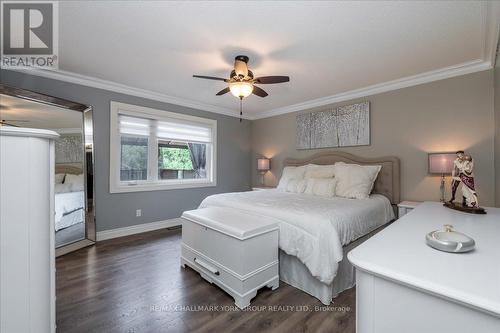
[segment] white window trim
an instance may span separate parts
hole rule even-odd
[[[210,119],[176,113],[140,106],[111,101],[110,106],[110,159],[109,182],[110,193],[118,193],[148,191],[194,188],[211,187],[216,186],[217,170],[216,166],[217,158],[217,120]],[[148,116],[158,120],[166,118],[172,118],[196,122],[210,125],[212,128],[212,142],[211,146],[212,152],[211,164],[208,169],[210,175],[208,179],[204,179],[162,180],[155,182],[141,183],[129,183],[121,182],[119,169],[120,165],[120,137],[118,125],[118,118],[119,114],[126,114],[137,117],[144,116]],[[154,144],[149,144],[150,150],[154,146],[156,154],[156,148]],[[152,169],[148,168],[148,172]]]

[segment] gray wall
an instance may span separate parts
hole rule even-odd
[[[3,70],[0,73],[0,82],[94,106],[94,134],[96,142],[96,210],[98,231],[117,228],[178,217],[182,211],[195,208],[207,195],[224,192],[247,190],[252,182],[258,184],[259,178],[255,168],[255,157],[264,155],[272,158],[272,171],[266,175],[266,184],[276,184],[284,157],[305,157],[321,150],[296,151],[295,146],[295,113],[241,123],[235,118],[74,84]],[[427,175],[427,152],[465,149],[472,154],[476,162],[476,179],[481,205],[495,205],[495,183],[492,178],[496,171],[497,206],[500,206],[500,85],[498,62],[496,71],[487,71],[398,90],[338,104],[343,105],[365,100],[371,101],[371,145],[364,147],[338,148],[338,150],[369,157],[396,155],[402,159],[402,198],[409,200],[437,200],[439,196],[439,178]],[[217,187],[117,194],[109,194],[109,104],[111,100],[204,117],[218,120],[218,162]],[[135,218],[135,209],[143,209],[143,217]],[[497,153],[496,168],[494,158],[495,148]]]
[[[500,57],[497,53],[496,65],[494,71],[494,89],[495,111],[495,170],[496,192],[496,206],[500,208]]]
[[[246,190],[250,187],[250,121],[244,121],[240,124],[237,118],[202,111],[164,103],[74,84],[3,70],[0,73],[2,83],[50,95],[93,106],[95,149],[96,218],[98,231],[106,230],[179,217],[184,210],[194,209],[207,196],[215,193]],[[110,100],[214,119],[218,120],[217,175],[217,186],[205,188],[111,194],[109,192],[109,107]],[[142,209],[142,217],[135,218],[135,209]]]
[[[335,105],[345,105],[367,100],[371,102],[371,146],[339,148],[335,149],[367,157],[378,157],[388,155],[398,156],[401,160],[401,190],[403,200],[439,200],[439,177],[427,175],[427,152],[455,151],[463,149],[472,154],[475,161],[476,184],[481,205],[490,206],[495,204],[494,165],[494,130],[493,91],[493,71],[491,70],[411,87],[341,103]],[[281,172],[283,160],[287,157],[306,157],[322,150],[295,150],[296,113],[292,113],[259,120],[252,122],[252,160],[253,184],[260,182],[255,167],[255,157],[262,155],[272,158],[272,172],[266,173],[266,181],[268,185],[276,184]]]

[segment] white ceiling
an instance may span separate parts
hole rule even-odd
[[[31,101],[7,95],[0,94],[0,120],[4,120],[8,123],[23,127],[49,129],[54,130],[60,133],[72,133],[76,131],[81,131],[83,124],[83,116],[82,112],[70,110],[46,104]]]
[[[271,75],[290,75],[290,83],[260,86],[270,94],[265,98],[251,96],[244,101],[244,113],[252,119],[326,104],[379,92],[490,68],[497,38],[498,17],[492,13],[494,4],[480,1],[322,2],[257,2],[214,2],[68,1],[60,3],[59,74],[40,73],[61,79],[115,90],[222,113],[238,114],[238,100],[230,94],[215,96],[225,86],[224,82],[193,79],[192,74],[210,75],[227,77],[232,68],[234,56],[244,54],[250,57],[249,66],[256,76]]]

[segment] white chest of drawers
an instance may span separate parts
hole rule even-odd
[[[0,332],[46,333],[55,331],[55,271],[54,220],[54,141],[59,135],[53,131],[24,128],[0,127]]]
[[[184,212],[182,228],[182,246],[181,267],[187,265],[199,272],[204,279],[219,286],[233,297],[237,306],[242,309],[249,305],[252,298],[256,296],[257,290],[265,286],[275,289],[279,286],[278,245],[278,222],[257,215],[253,215],[237,209],[217,207],[210,207],[201,209]]]
[[[491,333],[500,333],[500,208],[486,208],[487,215],[469,214],[449,209],[436,202],[424,202],[409,213],[347,254],[356,269],[357,333],[400,333],[443,332],[466,333],[472,332]],[[436,250],[428,246],[425,241],[425,235],[430,231],[443,229],[444,224],[452,224],[455,230],[471,236],[476,241],[476,249],[468,253],[449,253]]]
[[[416,208],[422,202],[412,201],[404,201],[398,204],[398,218],[401,218],[412,210]]]

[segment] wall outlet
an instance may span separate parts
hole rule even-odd
[[[137,209],[136,212],[136,217],[141,217],[142,215],[142,210],[141,209]]]

